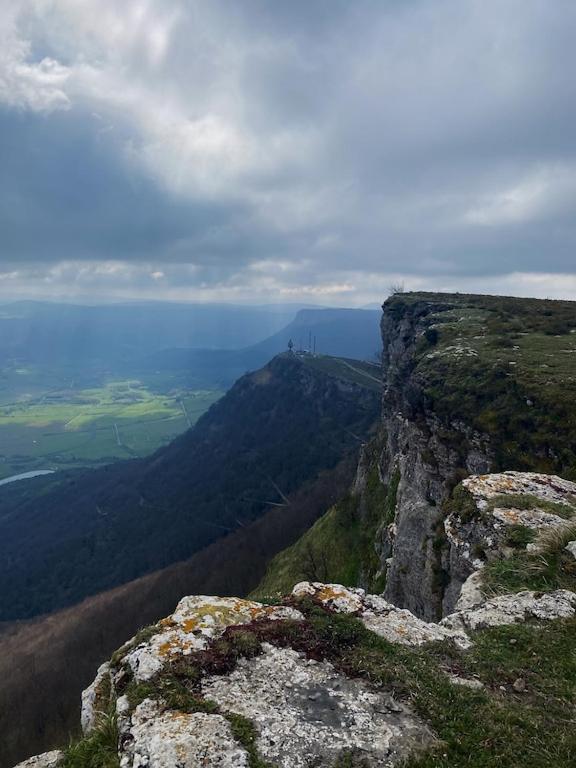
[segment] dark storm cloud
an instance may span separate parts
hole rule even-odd
[[[70,270],[53,271],[59,262],[129,262],[130,270],[83,270],[83,281],[123,280],[138,290],[151,282],[160,291],[187,285],[246,295],[278,291],[304,296],[316,291],[350,300],[381,289],[390,276],[404,275],[409,284],[492,285],[491,280],[510,284],[514,274],[542,276],[542,291],[549,293],[553,275],[573,275],[576,238],[576,80],[576,56],[571,33],[576,22],[576,5],[568,0],[496,0],[338,0],[210,2],[81,0],[20,0],[20,12],[0,11],[0,105],[0,223],[3,268],[16,281],[26,263],[45,264],[50,286]]]

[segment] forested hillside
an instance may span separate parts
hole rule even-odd
[[[252,522],[272,506],[285,504],[285,497],[322,471],[334,467],[374,424],[380,407],[380,394],[372,381],[356,382],[357,374],[344,365],[340,377],[318,370],[294,355],[281,355],[260,371],[243,377],[192,429],[148,459],[123,462],[92,471],[70,473],[55,481],[42,479],[27,486],[2,489],[0,496],[0,576],[3,586],[0,598],[0,620],[11,620],[48,612],[185,558],[220,537]]]

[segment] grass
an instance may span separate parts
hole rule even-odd
[[[39,468],[57,469],[100,464],[119,459],[147,455],[180,434],[196,421],[223,393],[209,390],[194,391],[167,389],[163,392],[154,391],[146,382],[135,380],[103,380],[97,387],[92,380],[86,388],[81,383],[58,381],[48,377],[49,388],[40,393],[23,385],[20,390],[0,390],[0,478]]]
[[[59,768],[119,768],[120,764],[118,756],[118,745],[119,737],[117,720],[115,715],[102,716],[100,723],[90,734],[75,742],[71,743],[65,751],[63,759],[59,764]]]
[[[521,510],[526,510],[537,509],[567,519],[576,514],[576,506],[551,501],[529,494],[502,494],[489,499],[487,509],[491,511],[497,508],[509,508]]]
[[[240,658],[250,658],[260,653],[263,641],[281,647],[291,647],[311,659],[328,661],[344,674],[365,680],[369,685],[409,704],[433,729],[438,739],[435,749],[412,756],[402,768],[526,768],[564,768],[570,764],[576,747],[576,732],[573,726],[573,703],[576,692],[576,656],[573,651],[576,619],[498,627],[473,633],[474,647],[464,652],[451,643],[430,644],[420,649],[391,644],[371,632],[352,616],[330,613],[306,597],[295,604],[305,614],[305,621],[261,621],[249,626],[231,627],[210,648],[173,661],[150,682],[137,684],[132,680],[126,691],[132,707],[147,697],[162,698],[168,707],[187,712],[221,713],[229,720],[235,737],[248,751],[251,768],[272,768],[258,755],[254,723],[232,712],[221,712],[216,704],[201,697],[202,677],[230,673]],[[343,752],[334,767],[361,768],[363,762],[354,754]],[[452,684],[451,675],[478,680],[485,686],[478,691]],[[97,737],[98,746],[82,747],[104,757],[113,738]],[[95,768],[108,767],[107,762],[84,763]],[[71,768],[82,763],[67,763]]]
[[[556,622],[536,627],[498,628],[475,634],[475,648],[469,653],[458,651],[453,645],[417,650],[392,645],[364,629],[353,618],[315,615],[313,624],[318,645],[333,663],[348,674],[362,677],[378,687],[390,688],[398,697],[407,699],[418,713],[431,724],[440,740],[439,749],[410,759],[407,764],[410,768],[481,768],[498,765],[504,768],[537,767],[558,768],[569,765],[575,744],[571,705],[575,693],[576,677],[573,638],[576,622]],[[485,690],[471,690],[451,684],[446,672],[478,677],[487,685]],[[519,676],[527,677],[528,694],[520,696],[507,686]],[[449,647],[449,665],[443,655]],[[515,645],[509,644],[512,638],[518,639]]]
[[[379,364],[350,359],[319,355],[311,356],[306,355],[301,358],[309,367],[340,379],[354,383],[374,391],[382,391],[382,370]]]
[[[552,301],[498,297],[416,293],[394,296],[386,302],[387,312],[397,319],[414,317],[414,324],[423,329],[422,335],[415,339],[416,365],[412,373],[413,380],[418,383],[421,408],[433,411],[450,432],[457,421],[490,436],[495,452],[495,470],[515,468],[561,474],[569,479],[576,476],[576,414],[573,405],[576,395],[576,316],[576,305],[571,302]],[[427,329],[435,332],[431,337],[426,335]]]
[[[262,581],[253,594],[257,597],[289,593],[294,585],[302,580],[333,582],[349,586],[361,586],[379,594],[385,587],[385,575],[381,570],[381,563],[375,548],[378,530],[393,521],[396,504],[396,496],[400,475],[395,472],[388,487],[383,486],[379,475],[378,462],[382,446],[381,434],[365,448],[367,467],[366,487],[361,506],[359,497],[349,494],[328,511],[293,545],[280,553],[272,560]]]
[[[519,524],[506,526],[505,533],[505,543],[510,547],[514,548],[525,549],[527,545],[533,542],[536,537],[536,533],[534,530]]]
[[[536,551],[522,551],[514,553],[510,558],[494,560],[488,563],[482,571],[483,576],[484,590],[488,593],[517,592],[524,590],[550,591],[556,589],[568,589],[576,592],[576,561],[572,554],[565,550],[567,543],[576,539],[576,521],[542,532],[535,541]]]
[[[249,768],[273,768],[272,764],[262,759],[259,754],[256,747],[257,731],[253,723],[248,719],[240,715],[233,713],[225,715],[230,724],[232,733],[237,742],[241,744],[248,754]]]

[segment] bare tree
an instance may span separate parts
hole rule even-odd
[[[388,290],[390,295],[394,295],[401,294],[405,292],[405,285],[403,281],[398,281],[390,284]]]
[[[308,580],[324,582],[328,579],[329,570],[327,556],[325,550],[315,551],[311,544],[307,541],[302,557],[302,572]]]

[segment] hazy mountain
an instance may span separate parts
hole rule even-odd
[[[278,331],[291,321],[301,305],[274,305],[257,307],[208,304],[182,304],[162,302],[153,302],[88,306],[22,301],[0,306],[0,354],[4,357],[16,357],[33,362],[71,362],[87,361],[110,362],[134,358],[170,347],[239,349],[259,342]]]
[[[217,386],[225,388],[246,372],[261,367],[272,357],[286,350],[291,339],[295,349],[313,349],[322,354],[372,361],[378,359],[381,346],[379,326],[381,311],[353,309],[302,309],[289,324],[264,340],[241,350],[194,350],[179,348],[166,349],[145,358],[134,365],[135,372],[168,371],[196,386]]]

